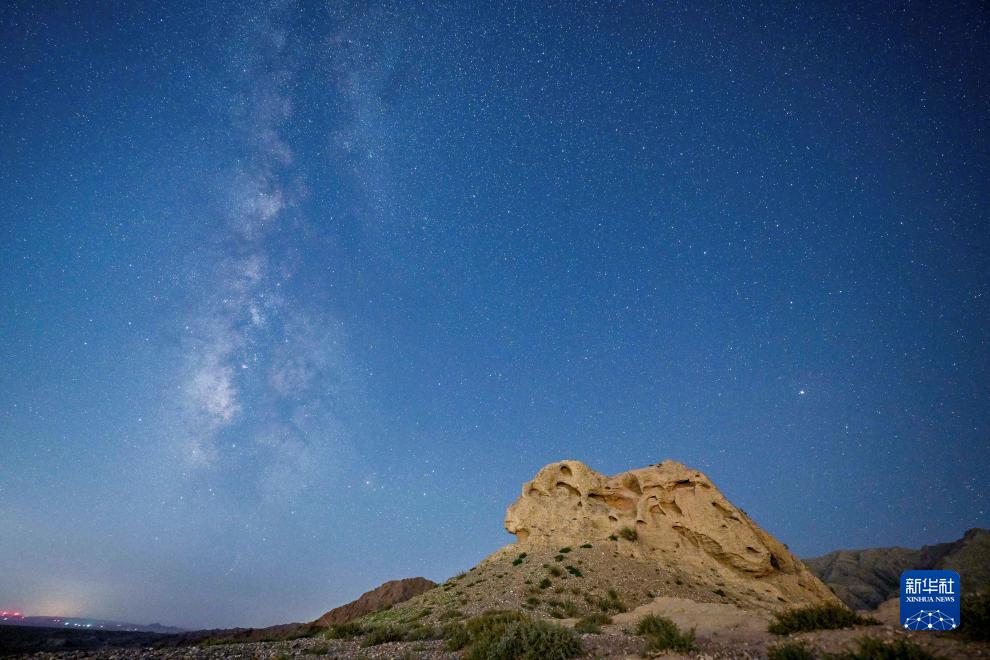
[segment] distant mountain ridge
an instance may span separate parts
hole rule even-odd
[[[0,625],[54,628],[65,628],[130,632],[146,632],[162,634],[178,634],[186,631],[181,628],[162,625],[158,623],[146,624],[137,624],[124,622],[93,619],[81,617],[41,616],[12,616],[0,618]]]
[[[963,594],[990,590],[990,529],[974,528],[967,531],[962,538],[952,542],[924,546],[919,549],[894,547],[835,551],[822,556],[803,560],[804,564],[827,585],[849,606],[855,609],[874,609],[885,601],[898,595],[900,576],[903,571],[914,569],[949,569],[957,571],[961,577]]]
[[[323,627],[347,622],[383,608],[398,604],[436,587],[436,583],[421,577],[415,577],[386,582],[373,590],[365,593],[355,600],[331,610],[312,623],[315,625]]]

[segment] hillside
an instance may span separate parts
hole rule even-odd
[[[962,538],[956,541],[911,549],[895,547],[854,550],[838,550],[819,557],[804,560],[805,565],[837,594],[841,600],[854,609],[874,609],[885,601],[898,595],[900,573],[910,569],[952,569],[960,573],[964,594],[990,589],[990,530],[975,528],[966,532]]]

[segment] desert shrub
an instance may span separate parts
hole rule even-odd
[[[647,615],[638,622],[636,630],[637,634],[645,636],[647,640],[647,651],[651,652],[667,650],[672,650],[680,652],[689,652],[694,648],[695,635],[694,630],[683,632],[668,618],[656,615]]]
[[[523,552],[525,553],[520,553],[518,557],[512,561],[512,565],[517,566],[523,563],[523,560],[527,557],[527,553]]]
[[[855,650],[843,653],[836,656],[828,656],[833,660],[939,660],[936,656],[914,643],[904,639],[888,643],[876,638],[864,637],[856,641],[857,646]]]
[[[550,587],[552,583],[548,578],[543,578],[538,585],[539,589],[546,589]]]
[[[548,622],[523,619],[509,624],[498,637],[490,636],[482,640],[472,642],[465,656],[466,660],[564,660],[581,655],[582,649],[580,639],[573,631]]]
[[[592,548],[592,544],[588,543],[585,543],[581,545],[580,548],[588,549]]]
[[[716,589],[712,592],[721,597],[726,597],[726,593],[723,589],[719,588],[720,589]]]
[[[467,660],[499,660],[503,658],[538,658],[545,654],[555,658],[573,657],[569,655],[550,655],[547,649],[539,645],[515,655],[500,655],[496,652],[512,626],[535,624],[527,615],[517,611],[494,611],[472,618],[465,624],[458,624],[458,629],[451,629],[446,636],[447,648],[453,651],[464,650],[463,657]]]
[[[564,556],[563,554],[559,554],[554,557],[555,561],[556,561],[560,562],[564,560]]]
[[[618,539],[618,537],[614,534],[608,536],[608,540],[613,541],[617,541]]]
[[[861,625],[876,624],[876,620],[860,616],[845,606],[828,604],[798,608],[776,613],[773,620],[768,628],[769,632],[779,635],[818,630],[846,628]]]
[[[441,632],[442,637],[446,641],[445,645],[448,650],[457,651],[463,648],[470,642],[470,634],[467,629],[466,625],[456,622],[452,622],[445,625]]]
[[[364,633],[364,627],[356,622],[352,621],[345,623],[330,625],[324,633],[324,638],[329,639],[352,639]]]
[[[551,575],[555,577],[560,577],[563,573],[561,569],[559,567],[555,566],[551,566],[548,570]]]
[[[369,627],[361,642],[362,647],[374,646],[388,642],[403,641],[418,641],[439,638],[443,633],[422,624],[404,624],[392,623]]]
[[[439,615],[439,620],[442,621],[458,620],[464,617],[463,613],[458,610],[454,609],[448,609]]]
[[[368,647],[390,642],[404,640],[404,632],[401,627],[396,625],[387,624],[372,627],[368,629],[361,641],[361,647]]]
[[[978,594],[964,596],[961,601],[960,624],[959,632],[964,636],[973,640],[990,640],[990,591]]]
[[[571,574],[576,577],[582,577],[582,572],[577,568],[573,566],[569,565],[564,568]]]
[[[590,599],[586,598],[589,602],[595,604],[602,612],[606,613],[613,611],[621,613],[627,610],[625,605],[619,596],[615,589],[608,589],[606,598],[599,597]]]
[[[574,630],[580,633],[601,633],[601,625],[612,624],[612,619],[605,614],[595,613],[581,618],[575,623]]]
[[[305,655],[328,655],[330,648],[326,645],[315,645],[302,649],[301,653]]]
[[[628,526],[620,529],[618,534],[623,538],[632,542],[638,540],[638,532],[634,529]]]
[[[807,645],[801,642],[789,642],[782,644],[772,646],[767,649],[768,656],[767,660],[814,660],[814,655]]]
[[[562,548],[558,551],[559,553],[564,554],[568,553],[572,551],[572,547],[567,546]]]

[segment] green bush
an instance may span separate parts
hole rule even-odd
[[[599,597],[595,598],[586,595],[585,600],[595,605],[603,612],[607,613],[611,611],[622,613],[628,611],[615,589],[608,589],[607,594],[607,598],[603,598]]]
[[[382,625],[369,628],[361,641],[361,647],[368,647],[390,642],[404,640],[404,632],[399,626],[393,625]]]
[[[523,563],[523,560],[527,557],[527,553],[523,553],[519,554],[517,558],[512,561],[512,566],[517,566]]]
[[[647,615],[641,619],[637,625],[636,633],[647,638],[647,645],[646,650],[650,652],[669,650],[681,652],[689,652],[694,648],[695,635],[694,630],[684,633],[668,618],[656,615]]]
[[[446,640],[446,649],[453,651],[457,651],[463,648],[469,643],[471,638],[466,625],[456,622],[452,622],[445,625],[441,632],[442,637]]]
[[[978,594],[964,596],[961,601],[960,624],[959,633],[972,640],[990,640],[990,591]]]
[[[615,535],[613,534],[608,536],[608,540],[615,541],[619,540],[617,539],[619,538]]]
[[[833,656],[829,656],[830,660],[939,660],[936,656],[914,643],[904,639],[900,639],[895,642],[886,643],[876,638],[865,637],[858,640],[856,650]]]
[[[768,655],[767,660],[814,660],[814,654],[804,643],[798,642],[791,642],[769,647],[767,651]]]
[[[330,625],[324,633],[324,638],[329,639],[351,639],[361,635],[365,632],[364,627],[356,622],[353,621],[345,623]]]
[[[582,577],[582,572],[577,568],[573,566],[569,565],[564,567],[569,573],[575,577]]]
[[[587,543],[580,545],[580,548],[588,549],[592,548],[592,544],[588,543]]]
[[[514,611],[487,612],[470,620],[465,624],[455,624],[444,631],[448,649],[454,651],[464,650],[464,660],[563,660],[580,655],[582,650],[578,637],[571,631],[543,621],[535,621],[522,613]]]
[[[612,618],[604,614],[595,613],[584,617],[580,619],[576,622],[574,627],[575,631],[582,633],[601,633],[601,625],[612,624]]]
[[[412,624],[388,624],[373,626],[367,629],[361,643],[361,647],[369,647],[389,642],[406,641],[418,641],[438,638],[443,635],[432,627],[417,623]]]
[[[567,546],[562,548],[558,551],[559,553],[564,554],[568,553],[572,551],[572,547]]]
[[[858,625],[870,625],[878,623],[874,619],[862,617],[846,607],[841,605],[820,605],[793,609],[777,613],[768,628],[769,632],[779,635],[818,630],[846,628]]]
[[[472,649],[466,656],[467,660],[564,660],[581,655],[583,651],[580,640],[574,632],[558,625],[542,621],[525,620],[516,622],[508,626],[501,637],[491,646],[484,649]]]
[[[551,566],[548,570],[551,575],[555,577],[560,577],[563,573],[561,569],[559,567],[555,566]]]
[[[633,542],[638,539],[638,532],[634,529],[627,526],[620,529],[619,534],[623,538],[629,541]]]
[[[552,583],[548,578],[543,578],[538,585],[539,589],[545,589],[550,587]]]

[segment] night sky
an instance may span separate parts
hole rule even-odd
[[[571,457],[610,474],[672,458],[705,471],[732,501],[803,557],[841,548],[945,542],[988,520],[990,469],[990,17],[985,3],[768,3],[746,9],[710,2],[513,3],[178,3],[6,3],[0,19],[0,609],[201,627],[268,624],[311,619],[387,579],[418,575],[443,580],[513,539],[501,528],[504,509],[544,463]]]

